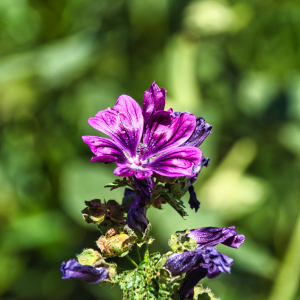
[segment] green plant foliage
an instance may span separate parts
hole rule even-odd
[[[112,183],[107,184],[103,187],[110,188],[110,192],[111,191],[118,188],[128,186],[130,186],[127,181],[125,176],[123,179],[117,179]]]
[[[116,280],[120,285],[123,292],[123,299],[150,299],[171,300],[171,293],[166,284],[160,277],[160,273],[158,268],[156,267],[157,263],[162,256],[158,253],[152,253],[147,260],[141,262],[136,270],[128,271],[123,272],[122,274],[117,276]]]
[[[197,245],[197,244],[193,238],[186,237],[188,236],[189,230],[188,230],[181,232],[177,232],[171,235],[171,237],[168,243],[173,252],[179,252],[188,251],[196,249]]]
[[[177,211],[180,216],[184,218],[186,216],[188,216],[187,212],[184,210],[185,206],[183,203],[184,202],[180,199],[178,199],[171,193],[169,193],[165,192],[161,194],[161,197]]]

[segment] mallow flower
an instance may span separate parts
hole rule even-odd
[[[95,267],[88,265],[81,265],[76,259],[72,259],[66,262],[62,262],[60,270],[63,274],[62,279],[77,279],[90,283],[99,283],[106,279],[109,279],[109,272],[107,269],[100,267]]]
[[[194,288],[200,280],[206,277],[211,279],[219,276],[221,272],[226,273],[230,273],[230,268],[233,263],[233,259],[223,254],[218,252],[215,246],[220,243],[222,243],[230,247],[237,248],[245,241],[245,235],[238,235],[233,227],[220,228],[214,227],[205,227],[189,231],[187,236],[194,239],[197,244],[197,246],[195,250],[172,254],[168,258],[164,267],[174,276],[180,275],[186,273],[186,274],[179,289],[180,299],[193,299],[194,292]]]
[[[143,110],[134,99],[126,95],[121,95],[113,108],[108,108],[97,113],[95,117],[90,118],[88,121],[92,127],[108,135],[112,139],[94,136],[83,136],[84,142],[88,144],[94,154],[92,161],[107,163],[116,162],[117,167],[113,173],[118,176],[125,177],[134,176],[139,179],[143,179],[155,173],[166,177],[189,176],[195,175],[192,168],[199,164],[202,157],[202,153],[198,146],[209,133],[209,128],[203,127],[203,121],[198,121],[194,115],[187,112],[181,113],[178,115],[174,114],[172,110],[164,111],[166,95],[166,91],[153,83],[144,95],[143,102]]]

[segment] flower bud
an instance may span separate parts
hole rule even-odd
[[[109,230],[106,235],[99,238],[97,242],[97,245],[100,249],[103,255],[107,257],[119,256],[121,257],[127,255],[128,251],[131,246],[130,238],[127,234],[123,233],[119,233],[112,236]]]
[[[85,249],[81,254],[77,255],[78,262],[82,265],[93,265],[98,261],[101,259],[101,255],[98,251],[94,251],[96,250],[89,248],[91,249]]]

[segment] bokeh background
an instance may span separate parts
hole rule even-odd
[[[143,93],[155,79],[157,84],[168,90],[167,106],[182,111],[188,110],[213,125],[213,131],[201,147],[205,156],[212,158],[209,167],[204,168],[195,186],[201,207],[197,214],[188,208],[189,217],[184,220],[168,206],[162,211],[151,209],[147,215],[154,228],[152,233],[156,240],[150,251],[168,251],[167,241],[173,231],[206,226],[236,226],[238,232],[246,235],[246,241],[239,250],[219,246],[218,249],[235,259],[231,275],[223,274],[218,279],[202,281],[222,300],[287,300],[300,299],[299,283],[300,261],[300,49],[300,2],[292,0],[271,1],[247,0],[203,0],[199,1],[173,0],[0,0],[0,106],[1,150],[0,175],[0,298],[5,300],[64,299],[93,299],[114,300],[121,299],[121,292],[117,287],[89,285],[79,281],[63,281],[59,270],[61,262],[72,258],[84,248],[94,247],[99,234],[92,225],[85,224],[80,213],[84,206],[84,200],[99,199],[122,199],[122,189],[111,192],[102,186],[116,179],[113,174],[114,165],[104,165],[88,161],[92,155],[88,146],[82,142],[81,136],[99,134],[86,121],[98,111],[113,106],[119,94],[129,94],[141,104]]]

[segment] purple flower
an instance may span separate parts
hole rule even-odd
[[[62,263],[61,266],[60,270],[63,274],[62,279],[79,279],[86,282],[91,283],[99,283],[106,279],[109,279],[109,272],[107,269],[100,267],[96,268],[92,266],[88,265],[81,265],[77,260],[73,259]]]
[[[202,250],[202,256],[199,262],[191,269],[187,272],[185,277],[183,280],[179,290],[180,299],[193,299],[194,293],[194,288],[200,280],[206,277],[210,279],[215,278],[219,276],[221,272],[226,273],[230,273],[230,268],[233,263],[233,259],[221,253],[217,252],[216,247],[208,247]]]
[[[176,253],[168,257],[165,268],[171,272],[172,276],[180,275],[186,273],[185,277],[179,289],[180,299],[193,299],[195,285],[203,278],[206,277],[211,279],[219,276],[221,272],[226,273],[230,273],[230,268],[233,263],[233,259],[217,251],[215,245],[222,243],[230,247],[237,248],[245,241],[245,235],[238,235],[234,229],[234,227],[218,228],[214,227],[205,227],[189,231],[188,237],[193,238],[196,242],[198,244],[195,250],[180,253]]]
[[[143,179],[152,175],[154,171],[160,175],[169,177],[186,176],[193,176],[192,170],[194,166],[198,165],[202,156],[201,150],[193,146],[181,146],[192,136],[195,131],[197,121],[195,116],[189,113],[183,113],[177,117],[173,115],[171,110],[167,111],[163,111],[166,95],[166,91],[153,83],[145,93],[143,101],[143,111],[135,100],[125,94],[119,97],[115,106],[99,112],[93,117],[88,120],[90,125],[96,129],[103,132],[112,138],[112,140],[105,138],[94,136],[83,136],[83,140],[89,145],[94,155],[91,160],[105,163],[116,162],[118,167],[114,171],[115,175],[123,177],[135,176],[136,178]]]
[[[234,260],[221,253],[217,252],[216,247],[207,247],[204,249],[196,248],[196,250],[174,254],[169,257],[164,267],[169,270],[173,276],[181,275],[199,267],[207,269],[207,274],[205,275],[209,278],[214,278],[220,275],[221,272],[226,273],[230,273],[230,267]]]
[[[207,227],[191,230],[187,236],[194,239],[198,245],[198,247],[202,249],[208,246],[214,246],[221,243],[233,248],[239,248],[242,243],[246,240],[244,235],[238,235],[236,231],[234,226],[222,228],[214,227]]]
[[[154,185],[153,177],[149,177],[144,179],[139,179],[135,178],[134,183],[138,193],[136,195],[133,202],[128,211],[127,216],[127,223],[130,228],[137,228],[141,231],[144,232],[147,227],[148,223],[149,223],[146,216],[145,206],[147,205],[150,200],[153,191]]]

